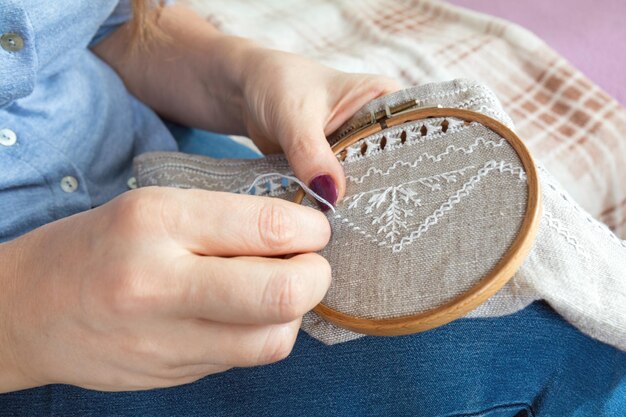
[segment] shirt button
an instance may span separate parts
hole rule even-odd
[[[16,143],[17,139],[17,136],[14,131],[13,131],[9,129],[4,129],[0,130],[0,145],[7,146],[7,147],[12,146]]]
[[[9,52],[17,52],[21,50],[24,46],[24,41],[22,37],[16,33],[4,33],[0,38],[0,46],[5,50]]]
[[[75,192],[78,188],[78,181],[75,177],[71,176],[66,176],[61,179],[60,185],[62,190],[67,193],[71,193]]]
[[[135,177],[130,177],[127,182],[127,184],[128,188],[132,190],[137,188],[137,181]]]

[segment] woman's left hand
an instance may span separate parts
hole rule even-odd
[[[130,91],[165,118],[187,126],[230,134],[247,134],[264,153],[284,151],[296,175],[320,195],[333,204],[344,194],[345,178],[341,166],[333,154],[325,137],[336,129],[366,103],[401,88],[396,81],[383,76],[343,73],[297,55],[264,48],[248,40],[223,34],[182,4],[163,8],[155,21],[163,36],[155,36],[129,54],[128,45],[132,42],[131,31],[123,26],[93,49],[95,53],[117,70]]]
[[[249,135],[263,153],[284,152],[297,177],[311,186],[314,191],[334,205],[345,191],[345,177],[341,165],[332,151],[325,137],[338,128],[360,108],[373,99],[398,90],[401,86],[395,81],[383,76],[347,73],[335,70],[300,56],[266,49],[262,49],[250,58],[244,71],[243,102],[243,121]]]

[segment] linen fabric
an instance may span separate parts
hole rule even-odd
[[[333,281],[323,303],[347,314],[369,318],[390,318],[422,312],[438,306],[465,292],[494,267],[513,241],[524,216],[527,198],[526,175],[516,154],[503,138],[479,124],[444,118],[405,123],[362,139],[347,149],[343,163],[347,181],[346,196],[328,216],[333,230],[332,242],[321,252],[333,267]],[[510,282],[486,303],[470,313],[470,317],[500,316],[516,312],[538,299],[543,299],[582,331],[626,351],[626,283],[621,276],[626,267],[626,244],[577,205],[544,168],[539,169],[544,208],[537,240],[528,259]],[[293,175],[284,156],[273,156],[258,160],[221,160],[181,154],[155,153],[136,158],[136,173],[139,186],[160,185],[245,193],[257,176],[273,172]],[[333,141],[362,125],[364,114],[415,99],[419,105],[469,108],[511,123],[489,90],[466,79],[411,88],[373,101],[338,130]],[[311,312],[303,320],[302,329],[327,344],[343,342],[362,336],[333,325]],[[280,177],[252,189],[253,194],[291,199],[296,188]]]

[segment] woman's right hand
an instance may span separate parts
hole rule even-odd
[[[135,390],[184,384],[233,367],[261,365],[283,359],[290,353],[303,315],[321,301],[330,283],[330,267],[322,257],[314,253],[326,245],[330,236],[330,227],[325,217],[318,211],[282,200],[205,191],[164,188],[145,188],[128,192],[101,207],[48,224],[0,247],[0,392],[54,383],[62,383],[106,391]],[[297,254],[285,260],[281,256]]]

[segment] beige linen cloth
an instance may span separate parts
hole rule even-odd
[[[517,155],[503,138],[481,125],[452,118],[441,118],[407,123],[365,138],[348,148],[343,164],[347,180],[346,196],[328,216],[333,232],[331,243],[321,253],[333,266],[333,281],[323,303],[340,311],[361,317],[378,318],[398,317],[431,309],[466,291],[495,265],[514,239],[525,212],[527,197],[526,174]],[[528,258],[511,282],[484,304],[470,313],[467,317],[486,317],[510,314],[538,299],[544,299],[564,317],[589,335],[626,351],[626,281],[622,277],[626,267],[626,244],[582,209],[544,169],[540,168],[543,200],[543,215],[535,244]],[[156,185],[251,193],[291,199],[297,186],[278,177],[255,184],[255,178],[270,173],[293,175],[284,157],[280,155],[257,160],[222,160],[176,153],[149,153],[136,158],[136,173],[139,186]],[[463,108],[481,112],[513,127],[492,91],[479,84],[465,79],[411,88],[371,102],[337,131],[337,137],[359,125],[374,111],[412,100],[424,107],[438,106]],[[328,345],[357,338],[361,335],[336,327],[311,312],[304,317],[302,329]]]

